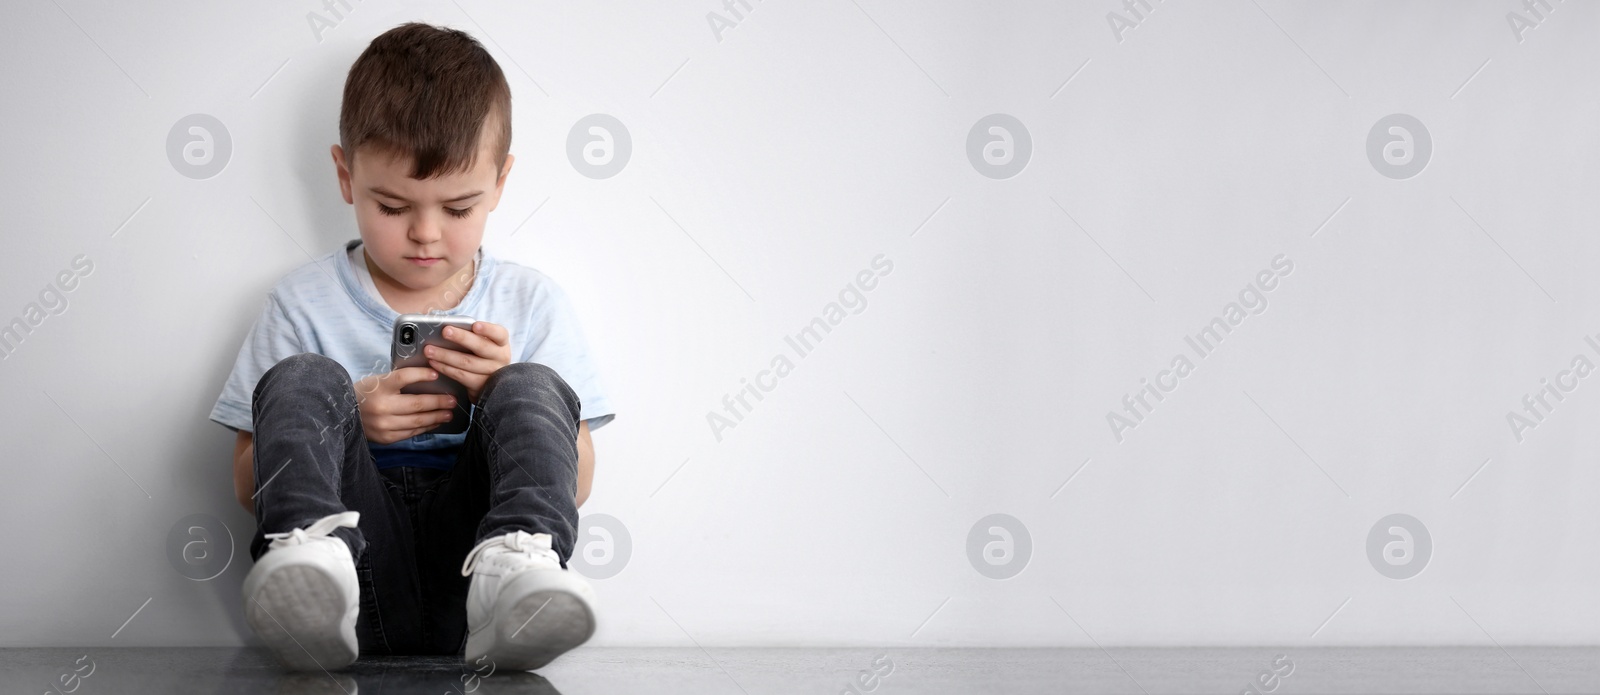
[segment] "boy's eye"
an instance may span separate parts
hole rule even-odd
[[[383,214],[391,216],[398,215],[404,212],[406,208],[395,208],[384,205],[381,203],[377,203],[378,210]],[[472,211],[471,207],[464,209],[458,209],[446,208],[447,213],[456,218],[464,218],[470,216]]]

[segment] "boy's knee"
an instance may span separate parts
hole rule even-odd
[[[333,376],[344,377],[348,376],[343,367],[336,361],[331,358],[321,354],[310,352],[302,352],[285,358],[277,363],[273,368],[281,368],[310,373],[320,376]]]
[[[337,361],[321,354],[306,352],[289,356],[279,361],[265,373],[258,383],[258,388],[266,383],[287,379],[299,385],[340,385],[348,388],[352,387],[348,373]]]
[[[494,384],[496,389],[506,389],[505,382],[516,384],[513,388],[519,391],[530,390],[538,393],[551,394],[576,403],[577,397],[574,391],[554,369],[544,364],[528,362],[510,363],[496,371],[489,379],[489,384]],[[485,391],[492,391],[486,383]]]

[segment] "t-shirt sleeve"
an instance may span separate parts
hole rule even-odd
[[[243,342],[232,370],[208,419],[235,431],[253,432],[253,393],[259,380],[267,370],[285,358],[304,351],[297,333],[276,297],[269,293],[263,310]]]
[[[544,364],[555,370],[580,398],[580,420],[588,421],[591,432],[614,420],[615,413],[598,373],[580,322],[564,290],[551,282],[545,284],[541,292],[544,301],[536,303],[532,323],[534,337],[537,341],[521,361]]]

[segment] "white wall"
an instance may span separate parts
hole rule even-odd
[[[82,253],[94,268],[0,365],[1,645],[220,645],[250,640],[238,612],[251,521],[230,494],[231,433],[205,420],[264,292],[286,271],[358,235],[330,163],[344,73],[371,37],[408,19],[450,24],[480,37],[506,70],[515,96],[515,169],[485,239],[492,252],[551,273],[576,300],[621,414],[597,435],[598,475],[585,515],[607,514],[626,528],[632,550],[596,582],[605,615],[595,644],[1021,645],[1162,644],[1593,643],[1600,638],[1598,385],[1584,381],[1518,442],[1505,416],[1580,355],[1599,365],[1597,309],[1597,5],[1558,2],[1536,27],[1513,31],[1508,1],[1389,4],[1164,1],[1119,38],[1106,19],[1121,3],[760,2],[718,40],[705,18],[722,3],[355,3],[319,40],[306,19],[321,3],[139,5],[75,0],[13,5],[1,34],[5,229],[0,321],[19,316]],[[585,178],[566,157],[567,131],[592,112],[615,116],[632,135],[632,158],[614,178]],[[996,112],[1017,118],[1031,135],[1030,162],[1011,179],[982,176],[965,151],[973,124]],[[1413,115],[1432,137],[1428,164],[1413,178],[1387,178],[1367,156],[1368,133],[1381,117]],[[169,160],[167,133],[190,113],[214,116],[232,138],[226,166],[213,178],[189,179]],[[1421,520],[1433,547],[1420,575],[1391,580],[1368,558],[1369,530],[1395,512]],[[188,514],[209,514],[232,532],[232,564],[204,582],[181,576],[173,527]],[[1184,344],[1281,253],[1294,267],[1208,358]],[[894,267],[807,357],[785,344],[881,253]],[[987,514],[1009,514],[1027,529],[1029,551],[1014,534],[1011,579],[989,579],[969,552],[969,531]],[[1119,444],[1106,415],[1181,354],[1196,366]],[[781,354],[796,365],[720,442],[706,416]],[[973,549],[997,540],[981,525]]]

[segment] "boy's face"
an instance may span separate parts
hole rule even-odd
[[[429,293],[469,273],[482,238],[488,212],[496,208],[514,157],[508,154],[502,171],[495,170],[493,153],[481,145],[473,170],[424,180],[410,179],[411,156],[395,157],[364,149],[359,155],[360,166],[352,172],[340,145],[334,144],[332,151],[344,200],[355,206],[358,228],[367,254],[390,283],[416,292]],[[437,259],[430,262],[415,260],[423,258]],[[489,128],[485,128],[485,145]]]

